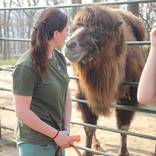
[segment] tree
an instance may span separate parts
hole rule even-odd
[[[73,20],[79,8],[77,7],[73,7],[72,10],[72,18]],[[71,0],[71,4],[82,4],[82,0]]]
[[[138,17],[139,17],[139,3],[134,3],[136,4],[128,4],[127,6],[127,10],[131,12]],[[130,0],[129,0],[127,1],[132,1]]]
[[[0,11],[0,37],[2,37],[2,22],[3,24],[2,17],[2,13]],[[0,41],[0,58],[1,58],[3,51],[2,53],[3,50],[2,45],[2,41]]]
[[[4,12],[4,16],[3,14],[4,19],[3,28],[3,34],[5,38],[9,38],[10,37],[9,26],[10,28],[9,21],[10,23],[10,18],[11,10],[6,11],[5,9]],[[3,57],[4,60],[9,59],[10,59],[10,51],[8,50],[10,50],[9,46],[10,48],[9,44],[10,45],[8,41],[4,41],[4,44]],[[3,6],[5,7],[9,6],[10,8],[12,5],[12,0],[8,1],[10,2],[3,0]]]

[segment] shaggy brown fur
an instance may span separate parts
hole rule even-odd
[[[145,36],[145,29],[142,21],[131,13],[121,9],[115,9],[110,7],[100,6],[94,6],[90,7],[82,7],[80,11],[76,15],[73,22],[73,36],[68,40],[64,49],[67,57],[72,60],[72,57],[76,54],[73,54],[77,52],[81,53],[85,50],[83,57],[78,61],[73,61],[74,73],[75,75],[80,77],[80,80],[78,82],[78,89],[76,97],[82,99],[88,99],[88,106],[83,104],[79,103],[79,109],[81,110],[84,122],[96,124],[99,115],[108,116],[110,113],[110,108],[114,102],[120,104],[126,105],[137,106],[138,104],[136,97],[137,88],[123,85],[122,84],[123,81],[134,82],[138,82],[144,65],[144,61],[141,53],[140,46],[136,45],[126,45],[126,41],[140,41],[144,40]],[[132,119],[134,112],[130,111],[116,110],[117,118],[117,125],[119,129],[123,129],[128,130],[128,128]],[[124,148],[121,144],[120,155],[129,155],[126,146],[126,136],[122,135],[122,144],[124,144]],[[90,141],[88,132],[90,131],[85,128],[88,142],[86,146],[90,147],[89,143]],[[91,155],[88,152],[87,155]]]
[[[113,102],[116,102],[116,97],[118,100],[119,96],[124,96],[125,92],[118,90],[119,86],[123,81],[134,81],[133,78],[135,73],[133,72],[130,77],[126,79],[125,74],[125,60],[126,54],[129,57],[136,57],[133,55],[139,55],[137,59],[137,63],[133,62],[128,68],[133,68],[129,71],[126,72],[130,72],[143,66],[143,62],[141,54],[137,54],[137,51],[139,51],[139,46],[126,46],[125,41],[134,41],[138,40],[139,41],[144,40],[145,34],[145,30],[143,26],[141,21],[130,13],[123,10],[113,10],[109,8],[105,9],[106,10],[101,9],[97,9],[97,7],[93,7],[92,9],[88,7],[89,8],[83,8],[82,11],[78,12],[73,22],[73,31],[79,26],[83,25],[88,27],[93,35],[92,42],[96,47],[86,56],[87,60],[83,59],[87,62],[91,56],[92,60],[86,64],[79,63],[75,65],[78,70],[79,75],[81,79],[80,83],[81,87],[85,93],[85,95],[89,102],[90,107],[95,114],[107,116],[109,113],[109,109]],[[121,27],[123,28],[118,29],[116,19],[124,20],[124,24]],[[141,71],[140,69],[138,75],[140,76]],[[127,54],[127,51],[127,50],[132,52]],[[128,95],[128,90],[124,87],[124,91],[126,89]],[[123,87],[119,88],[123,89]]]

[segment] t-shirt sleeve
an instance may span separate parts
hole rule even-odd
[[[12,90],[13,94],[21,95],[32,96],[34,91],[35,86],[37,83],[37,75],[33,69],[29,67],[21,65],[17,65],[14,70],[12,74],[13,79],[12,82],[13,82],[12,85]]]

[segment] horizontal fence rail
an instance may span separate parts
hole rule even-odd
[[[0,8],[0,10],[22,10],[37,9],[44,9],[49,7],[62,8],[76,7],[80,7],[85,6],[98,4],[99,5],[118,5],[129,4],[144,3],[155,2],[155,0],[133,0],[129,1],[125,0],[127,1],[110,2],[102,2],[94,3],[78,4],[62,5],[55,5],[43,6],[39,6],[23,7],[16,7],[6,8],[8,7],[4,8]]]
[[[101,152],[97,151],[98,150],[93,150],[89,148],[84,147],[76,145],[75,145],[78,149],[85,150],[86,151],[95,153],[99,155],[109,156],[113,156],[112,155]]]
[[[147,108],[136,107],[132,106],[127,106],[123,105],[113,104],[112,107],[115,107],[113,108],[124,110],[135,111],[147,113],[156,114],[156,110]],[[88,102],[87,100],[76,99],[72,98],[72,101],[75,102],[79,102],[85,104],[89,103]],[[0,86],[0,90],[5,91],[11,91],[11,89],[5,88]],[[0,109],[5,109],[5,107],[0,106]]]
[[[129,41],[125,43],[128,45],[149,45],[152,43],[149,41]],[[0,40],[5,41],[16,41],[25,42],[29,42],[32,40],[30,39],[15,38],[4,38],[0,37]]]
[[[72,124],[80,125],[81,126],[88,127],[92,128],[99,129],[103,130],[108,131],[119,133],[120,133],[133,136],[140,137],[153,140],[156,140],[156,137],[155,136],[151,136],[143,134],[133,132],[121,130],[110,128],[102,126],[95,125],[84,123],[77,122],[73,121],[69,122]],[[15,112],[15,110],[11,108],[3,107],[5,106],[0,106],[0,109],[10,111]],[[0,127],[6,129],[12,130],[12,128],[5,126],[0,124]]]

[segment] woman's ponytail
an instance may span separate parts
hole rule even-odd
[[[42,77],[43,76],[44,76],[46,71],[48,59],[47,54],[48,56],[48,38],[47,34],[46,27],[45,23],[41,22],[37,22],[35,26],[32,34],[31,43],[31,56],[33,60],[33,64],[34,68],[38,75]]]

